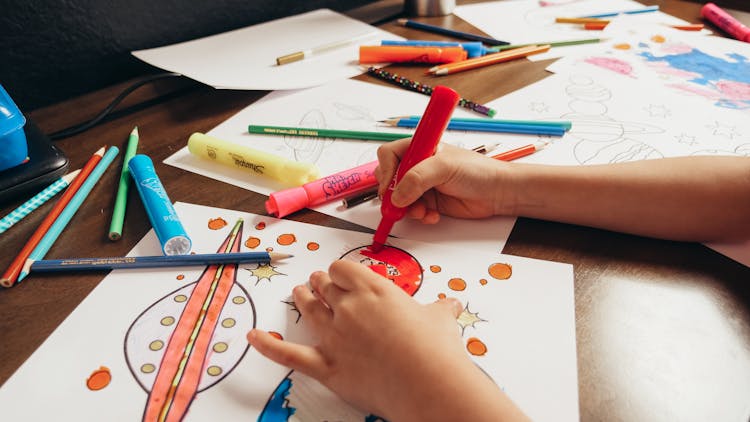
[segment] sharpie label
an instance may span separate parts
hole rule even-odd
[[[241,155],[229,153],[234,162],[235,166],[247,168],[259,174],[263,174],[265,166],[246,161]]]
[[[344,176],[340,175],[334,175],[325,177],[322,186],[322,188],[326,198],[336,197],[352,189],[352,187],[361,182],[368,175],[358,172]]]

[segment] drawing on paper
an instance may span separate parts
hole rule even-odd
[[[246,333],[255,326],[255,307],[247,291],[236,282],[238,264],[208,265],[198,280],[168,294],[145,310],[133,323],[127,331],[124,348],[127,364],[133,376],[148,395],[142,420],[182,420],[197,394],[211,387],[226,377],[241,360],[250,346],[242,340]],[[240,252],[243,221],[239,219],[233,229],[218,249],[219,253]]]

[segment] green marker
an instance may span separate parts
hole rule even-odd
[[[293,136],[323,138],[355,139],[362,140],[387,141],[392,141],[409,137],[411,134],[405,134],[386,132],[375,132],[325,129],[292,127],[270,126],[248,125],[248,132],[252,134],[261,134],[285,136]]]
[[[123,163],[110,227],[109,238],[114,241],[121,238],[122,231],[128,195],[128,190],[131,178],[128,166],[129,160],[136,154],[139,138],[139,134],[137,125],[132,131],[129,137],[123,161]]]
[[[517,48],[536,45],[549,45],[552,47],[567,46],[584,44],[593,43],[597,43],[605,40],[601,38],[587,38],[589,39],[570,40],[566,41],[548,42],[539,42],[524,44],[504,45],[500,46],[496,46],[487,48],[487,53],[493,53],[507,50]]]

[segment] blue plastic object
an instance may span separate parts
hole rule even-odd
[[[380,45],[423,46],[459,46],[466,50],[468,58],[475,58],[487,54],[487,49],[483,46],[481,42],[460,42],[440,41],[418,40],[406,40],[402,41],[382,40]]]
[[[26,122],[25,118],[4,88],[0,84],[0,171],[16,166],[22,163],[27,159],[28,149],[24,127]]]

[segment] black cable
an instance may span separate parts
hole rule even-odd
[[[125,89],[101,112],[96,116],[88,121],[60,130],[49,135],[49,138],[54,141],[60,140],[83,132],[97,125],[105,118],[131,93],[140,87],[144,85],[160,79],[183,76],[181,74],[172,72],[165,72],[146,77],[136,82]]]

